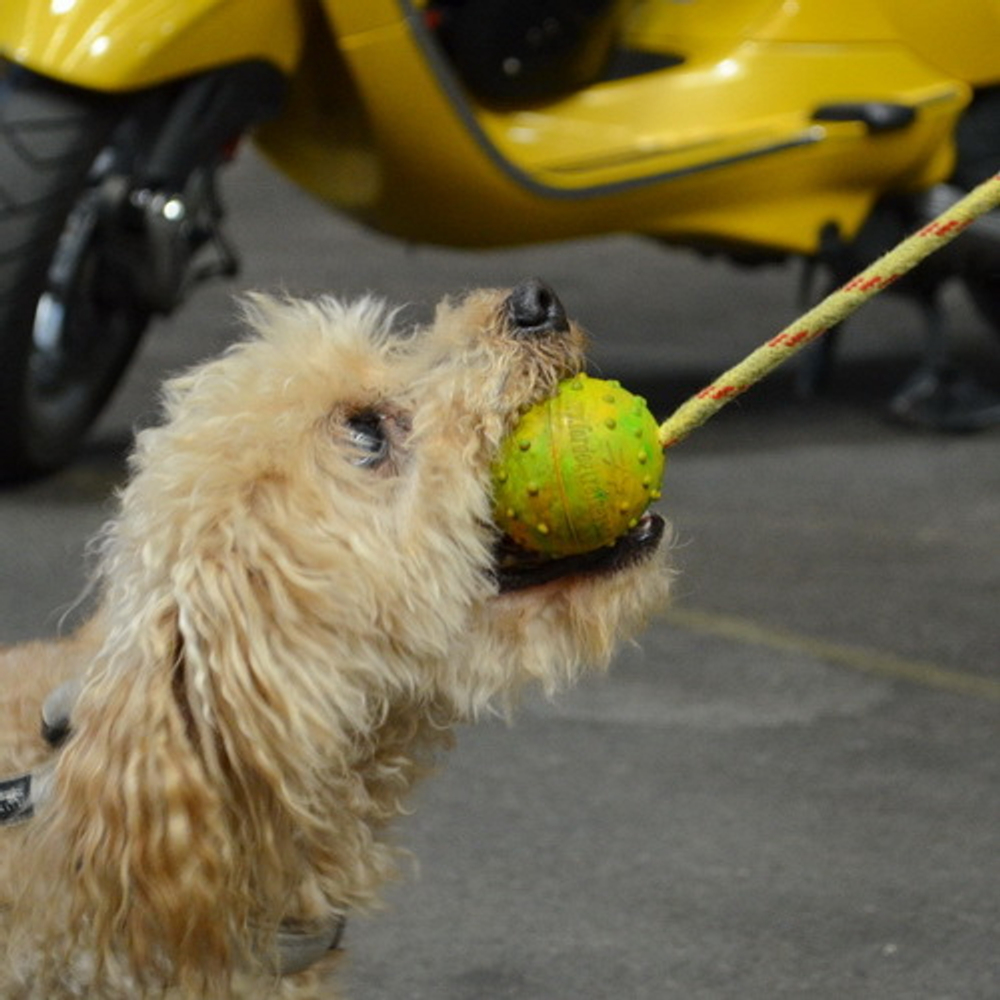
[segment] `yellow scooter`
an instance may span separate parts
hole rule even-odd
[[[0,7],[0,479],[36,476],[68,462],[123,371],[150,317],[176,308],[193,281],[236,270],[236,256],[222,234],[216,175],[247,131],[277,167],[334,207],[404,239],[472,248],[628,230],[753,261],[800,255],[845,275],[1000,164],[1000,2],[994,0],[541,0],[4,0]],[[958,275],[990,321],[1000,327],[1000,232],[987,222],[911,287],[927,303],[942,280]],[[962,420],[945,408],[937,422]]]

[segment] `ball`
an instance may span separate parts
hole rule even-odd
[[[493,468],[493,514],[496,524],[521,547],[555,557],[574,555],[610,545],[634,526],[650,503],[659,498],[665,461],[658,437],[658,426],[643,399],[627,391],[620,384],[580,374],[560,383],[554,396],[528,409],[502,444]]]

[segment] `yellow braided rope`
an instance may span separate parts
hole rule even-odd
[[[678,408],[659,428],[659,442],[664,449],[674,446],[706,421],[727,403],[745,391],[798,351],[841,322],[867,300],[900,278],[933,252],[952,240],[978,217],[1000,205],[1000,173],[978,186],[931,222],[903,241],[787,327]]]

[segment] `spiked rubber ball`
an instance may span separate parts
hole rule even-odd
[[[521,547],[555,557],[580,554],[611,544],[636,525],[650,503],[659,498],[665,461],[658,437],[658,427],[644,400],[622,388],[618,382],[597,379],[581,374],[561,382],[554,396],[528,409],[503,444],[493,469],[495,523]]]

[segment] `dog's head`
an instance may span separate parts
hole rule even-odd
[[[80,698],[74,737],[59,762],[66,863],[80,866],[71,879],[87,905],[112,907],[87,925],[111,939],[122,922],[126,951],[144,963],[194,947],[224,958],[234,936],[264,899],[289,899],[306,868],[316,874],[323,896],[347,905],[366,900],[386,862],[371,844],[371,828],[395,812],[410,775],[408,739],[465,717],[535,681],[549,689],[574,676],[581,664],[605,662],[617,636],[631,632],[664,594],[666,573],[657,552],[663,523],[654,517],[616,550],[544,564],[510,549],[491,522],[491,462],[520,414],[584,364],[584,337],[550,289],[534,280],[507,291],[481,291],[441,305],[431,326],[405,334],[392,329],[392,314],[372,300],[294,302],[255,297],[247,305],[252,337],[167,385],[164,424],[140,434],[119,515],[109,528],[103,554],[105,643]],[[229,898],[226,927],[218,922],[219,898]]]
[[[654,556],[663,522],[652,516],[617,548],[566,560],[540,560],[504,544],[490,520],[490,466],[500,442],[526,407],[552,393],[559,381],[584,366],[584,337],[547,285],[530,280],[509,291],[480,291],[441,305],[431,326],[405,335],[392,330],[391,316],[377,303],[251,301],[248,312],[256,335],[168,386],[166,424],[141,435],[121,518],[112,532],[110,582],[141,601],[135,615],[149,613],[147,593],[169,591],[190,670],[204,658],[203,692],[223,665],[214,651],[230,629],[255,671],[268,675],[286,660],[282,683],[316,685],[345,671],[362,682],[367,703],[398,688],[471,708],[533,676],[550,686],[582,661],[606,658],[613,636],[630,629],[662,592],[662,565]]]

